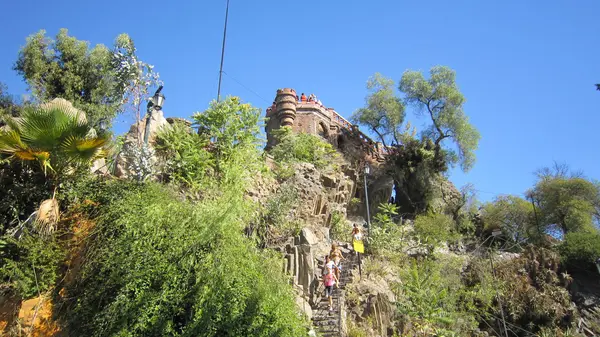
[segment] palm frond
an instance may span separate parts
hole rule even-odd
[[[78,160],[82,162],[90,162],[105,155],[104,147],[107,143],[107,139],[103,138],[80,138],[73,136],[66,138],[61,145],[61,150],[70,157]]]
[[[28,147],[22,142],[19,132],[12,129],[8,131],[4,131],[0,132],[0,153],[13,154],[17,151],[20,151]]]
[[[6,153],[15,158],[26,161],[38,160],[45,174],[48,168],[54,172],[53,164],[61,172],[66,172],[71,168],[77,167],[81,164],[89,164],[94,160],[105,155],[104,148],[108,140],[104,138],[99,138],[87,122],[85,113],[73,107],[71,103],[63,99],[55,99],[51,102],[35,107],[29,107],[24,110],[20,118],[11,119],[10,129],[6,131],[0,131],[0,153]]]

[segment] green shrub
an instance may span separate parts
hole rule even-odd
[[[125,193],[119,200],[103,197],[97,199],[110,200],[97,219],[97,226],[90,242],[80,277],[67,289],[61,317],[70,335],[101,336],[298,336],[304,334],[305,330],[294,303],[292,290],[281,273],[281,258],[258,250],[251,241],[244,238],[241,232],[252,211],[237,188],[223,186],[221,197],[207,199],[198,204],[182,201],[160,185],[149,183]]]
[[[199,135],[187,126],[181,123],[174,123],[171,128],[165,128],[158,133],[156,141],[156,147],[158,155],[163,158],[165,163],[164,172],[168,178],[191,188],[198,188],[206,174],[209,173],[213,163],[213,159],[207,149],[208,144],[208,140]]]
[[[344,242],[351,242],[351,228],[348,224],[348,221],[342,213],[335,211],[334,210],[331,214],[330,235],[331,239]]]
[[[318,168],[324,168],[332,164],[339,156],[331,144],[316,136],[304,133],[296,134],[288,127],[285,127],[272,131],[279,143],[274,147],[270,151],[276,161],[280,163],[306,162],[311,163]]]
[[[560,245],[559,249],[562,261],[566,264],[567,268],[576,270],[586,270],[593,273],[597,272],[594,264],[597,259],[600,258],[600,234],[596,230],[590,231],[572,232],[565,235],[563,243]]]
[[[435,331],[439,334],[448,335],[449,331],[461,336],[471,335],[477,327],[477,320],[473,313],[462,308],[462,304],[468,294],[460,281],[460,275],[462,260],[451,258],[446,258],[440,261],[428,260],[419,261],[413,260],[400,270],[400,276],[402,280],[402,284],[397,285],[395,291],[397,295],[397,305],[399,313],[404,317],[401,321],[405,333],[412,336],[415,331],[406,332],[406,329],[416,325],[422,329]]]
[[[25,221],[39,206],[42,201],[52,196],[52,188],[51,184],[37,167],[23,162],[14,161],[11,163],[0,163],[0,236],[4,235],[8,230],[18,225],[20,221]]]
[[[392,204],[383,203],[379,205],[379,210],[375,218],[372,226],[369,230],[368,245],[369,252],[374,254],[384,256],[388,258],[399,253],[403,252],[404,246],[404,241],[406,228],[402,224],[398,224],[393,220],[398,214],[398,209],[396,205]]]
[[[296,188],[292,185],[288,184],[282,184],[278,191],[268,198],[257,219],[246,229],[248,234],[256,239],[260,247],[265,247],[281,238],[285,238],[298,234],[301,227],[298,222],[293,221],[293,215],[298,195]]]
[[[414,222],[414,229],[415,233],[428,248],[431,252],[435,246],[443,242],[444,242],[458,238],[451,230],[453,227],[453,222],[451,218],[444,214],[428,214],[417,216]]]
[[[20,295],[25,299],[33,297],[48,290],[53,287],[57,279],[59,271],[58,267],[64,256],[64,252],[54,238],[44,239],[28,233],[24,233],[19,240],[5,237],[3,246],[0,250],[0,279],[3,284],[7,284],[17,290]]]

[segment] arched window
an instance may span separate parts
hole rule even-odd
[[[343,149],[344,145],[344,137],[341,135],[339,135],[337,139],[337,145],[339,149]]]
[[[327,127],[323,122],[319,122],[317,125],[317,131],[318,135],[322,137],[327,139],[328,137],[328,132]]]

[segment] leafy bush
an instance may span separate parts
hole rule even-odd
[[[27,163],[16,162],[10,163],[0,163],[0,195],[0,236],[4,235],[6,231],[18,225],[19,221],[25,221],[38,207],[41,201],[42,201],[52,196],[52,188],[50,183],[39,169]]]
[[[566,233],[563,243],[560,246],[559,250],[563,261],[569,269],[580,270],[586,270],[593,273],[597,272],[594,264],[597,259],[600,258],[600,233],[594,230],[590,232],[586,231]]]
[[[383,203],[379,205],[379,210],[375,218],[375,220],[372,226],[369,230],[369,243],[368,248],[371,253],[378,255],[389,257],[399,252],[403,252],[404,246],[404,240],[406,232],[406,228],[401,224],[397,224],[394,220],[398,213],[398,209],[396,205],[392,204]]]
[[[334,240],[345,242],[351,242],[351,228],[348,224],[347,220],[343,214],[337,211],[333,211],[331,214],[330,237]]]
[[[58,275],[58,266],[64,257],[64,252],[54,238],[45,239],[25,233],[20,240],[4,237],[5,243],[0,249],[0,279],[3,284],[7,284],[17,290],[20,295],[24,298],[30,298],[46,291],[52,287],[57,279]]]
[[[289,184],[283,184],[276,193],[269,197],[261,210],[258,219],[246,229],[248,235],[255,237],[260,247],[265,247],[275,242],[279,239],[299,234],[300,224],[292,220],[298,196],[298,193],[295,187]]]
[[[432,333],[439,335],[450,335],[461,336],[472,335],[478,325],[476,317],[469,307],[465,307],[463,304],[470,301],[472,296],[462,284],[460,280],[460,275],[462,260],[450,258],[446,258],[440,261],[429,260],[419,261],[413,260],[400,270],[400,276],[403,284],[397,286],[395,291],[398,299],[397,305],[399,313],[404,317],[401,321],[401,327],[402,335],[414,335],[420,331]]]
[[[156,148],[158,153],[164,160],[166,164],[164,172],[170,179],[183,184],[188,187],[193,188],[199,188],[200,183],[211,167],[213,163],[212,157],[207,149],[208,143],[207,139],[203,138],[187,126],[181,123],[174,123],[171,128],[165,128],[158,133],[156,141]]]
[[[428,214],[417,216],[414,222],[414,229],[415,233],[431,252],[435,246],[443,242],[454,239],[457,237],[451,230],[453,226],[453,222],[451,218],[444,214]]]
[[[274,147],[270,151],[276,161],[280,163],[285,163],[304,162],[311,163],[318,168],[324,168],[333,163],[339,156],[331,144],[314,135],[302,133],[299,134],[293,133],[290,127],[285,127],[272,131],[279,143]]]
[[[65,300],[63,319],[69,332],[74,335],[99,336],[273,336],[298,336],[305,332],[303,324],[297,313],[291,288],[281,274],[280,260],[274,256],[257,250],[251,242],[243,238],[241,231],[251,210],[240,194],[229,188],[222,197],[195,204],[179,200],[161,186],[149,183],[136,190],[126,192],[122,199],[112,201],[104,208],[93,237],[89,238],[90,245],[82,271],[83,276],[67,288],[66,296],[72,300]]]
[[[217,166],[219,166],[221,160],[236,160],[233,156],[234,150],[250,146],[254,147],[258,145],[259,125],[261,121],[260,112],[258,108],[253,107],[249,104],[243,104],[239,97],[228,97],[220,102],[212,101],[209,108],[203,112],[197,112],[192,117],[198,125],[201,134],[209,139],[214,152]]]

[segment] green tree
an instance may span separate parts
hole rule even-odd
[[[356,123],[367,126],[369,130],[377,135],[386,147],[390,139],[396,144],[400,144],[399,137],[401,132],[400,128],[404,120],[405,114],[405,108],[401,101],[394,93],[394,81],[377,73],[367,81],[367,88],[370,92],[366,99],[365,107],[355,111],[351,119]]]
[[[415,105],[421,113],[427,114],[433,124],[423,132],[423,136],[433,140],[436,157],[446,156],[450,164],[460,163],[462,169],[467,172],[473,165],[475,161],[474,151],[477,149],[480,136],[479,132],[471,125],[463,110],[465,99],[456,84],[454,71],[447,67],[437,66],[430,69],[430,78],[426,80],[421,72],[407,70],[402,76],[399,87],[400,91],[404,93],[406,102]],[[458,148],[458,153],[448,148],[442,152],[442,142],[446,139],[452,139]]]
[[[597,272],[594,264],[597,259],[600,258],[600,233],[595,230],[587,232],[587,231],[567,233],[559,248],[562,260],[566,264],[568,268],[575,271],[584,270],[595,274]]]
[[[564,169],[556,166],[554,170],[546,169],[540,171],[539,179],[535,186],[527,192],[527,196],[535,206],[538,218],[538,223],[544,228],[546,232],[556,230],[563,234],[575,231],[588,230],[592,229],[600,221],[600,186],[599,182],[587,180],[579,173],[569,175]]]
[[[15,98],[8,93],[8,89],[5,84],[0,82],[0,127],[4,124],[3,120],[4,116],[9,116],[16,117],[19,113],[22,107],[18,103]]]
[[[247,103],[241,103],[240,97],[231,97],[231,96],[220,102],[212,101],[209,108],[203,112],[197,112],[192,117],[199,127],[201,134],[206,135],[212,142],[211,146],[215,152],[216,161],[229,160],[235,149],[243,149],[256,148],[258,144],[259,122],[261,121],[260,110]]]
[[[488,232],[498,229],[502,231],[504,236],[508,241],[516,243],[524,243],[532,239],[539,238],[539,234],[535,226],[535,218],[533,206],[530,202],[519,197],[510,195],[497,197],[493,202],[484,205],[482,211],[482,218]]]
[[[0,132],[0,153],[8,155],[13,159],[24,161],[38,161],[45,174],[48,168],[59,177],[71,170],[86,166],[104,154],[103,148],[108,139],[96,135],[95,131],[88,122],[84,113],[74,108],[67,100],[55,100],[38,107],[29,107],[23,110],[19,118],[6,118],[7,128]]]
[[[20,51],[14,68],[28,84],[31,91],[36,99],[41,102],[57,98],[63,98],[73,103],[75,107],[86,111],[91,125],[96,126],[102,121],[109,123],[122,109],[134,86],[144,85],[154,77],[143,77],[139,70],[147,65],[138,61],[131,39],[124,33],[117,38],[113,52],[101,43],[90,49],[88,42],[79,40],[69,35],[67,29],[61,29],[54,40],[46,36],[46,32],[42,30],[28,37],[25,45]]]
[[[165,167],[163,172],[167,175],[169,179],[180,183],[190,188],[195,189],[199,188],[205,176],[209,173],[213,163],[211,155],[207,150],[208,144],[208,140],[195,132],[188,126],[182,123],[176,122],[171,127],[162,129],[157,135],[155,147],[158,155],[164,159]]]

